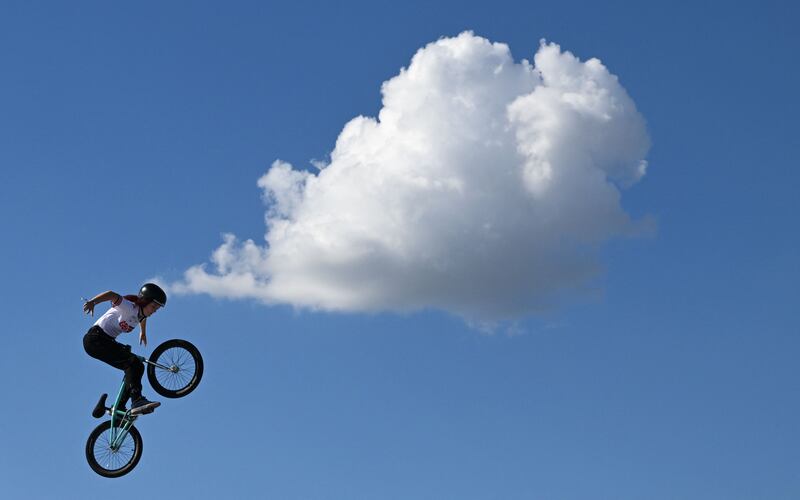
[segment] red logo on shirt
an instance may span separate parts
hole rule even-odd
[[[126,321],[121,321],[119,324],[120,328],[125,332],[128,333],[132,331],[133,329],[133,327],[129,326]]]

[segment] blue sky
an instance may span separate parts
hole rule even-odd
[[[263,2],[179,2],[116,6],[105,3],[5,2],[0,9],[0,225],[4,236],[0,257],[7,266],[2,295],[5,345],[0,354],[5,399],[0,417],[0,487],[7,498],[139,498],[143,490],[177,498],[311,498],[786,499],[800,495],[797,375],[798,239],[797,66],[797,7],[781,4],[562,3],[498,2],[351,2],[335,7],[302,2],[277,7]],[[265,208],[256,182],[277,158],[304,169],[331,152],[344,124],[358,115],[375,116],[381,108],[381,84],[397,75],[420,47],[465,31],[509,45],[515,61],[533,58],[543,37],[584,60],[596,56],[617,77],[644,117],[652,143],[647,176],[622,194],[621,205],[633,218],[651,217],[658,227],[650,237],[612,238],[599,253],[605,272],[593,282],[595,294],[576,294],[555,310],[517,320],[513,334],[480,332],[455,315],[435,309],[405,313],[332,313],[198,295],[177,295],[150,321],[148,354],[163,338],[187,338],[202,350],[207,368],[200,388],[184,400],[170,400],[138,424],[144,439],[144,456],[134,472],[114,482],[93,474],[82,455],[85,439],[97,423],[89,414],[100,393],[114,391],[121,375],[84,354],[80,339],[92,321],[81,314],[81,298],[110,289],[129,294],[153,275],[178,281],[188,267],[207,261],[225,232],[263,242]]]

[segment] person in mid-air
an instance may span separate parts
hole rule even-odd
[[[128,295],[122,296],[112,291],[102,293],[84,303],[83,309],[86,314],[94,315],[94,307],[102,302],[111,301],[112,307],[99,318],[83,337],[84,348],[89,355],[125,372],[124,380],[125,384],[121,401],[123,412],[128,398],[132,400],[131,414],[140,414],[151,413],[161,402],[148,401],[142,394],[142,378],[144,371],[144,366],[137,356],[131,353],[130,347],[117,342],[116,339],[120,334],[132,332],[136,326],[140,325],[139,343],[147,345],[146,329],[147,319],[158,310],[166,305],[167,295],[157,284],[145,283],[137,295]]]

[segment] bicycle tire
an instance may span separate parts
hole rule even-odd
[[[190,342],[180,339],[172,339],[165,342],[156,347],[149,359],[150,363],[147,364],[147,373],[150,384],[159,395],[169,398],[178,398],[186,396],[194,390],[199,384],[203,374],[203,359],[198,349]],[[177,368],[177,372],[162,369],[157,367],[154,363]]]
[[[86,458],[92,470],[103,477],[112,478],[120,477],[132,471],[138,463],[142,455],[143,445],[142,437],[136,428],[132,426],[128,429],[128,434],[119,450],[113,452],[110,448],[109,437],[107,433],[111,427],[111,421],[109,420],[98,425],[89,436],[86,446]],[[119,424],[114,426],[119,428]]]

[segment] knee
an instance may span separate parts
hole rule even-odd
[[[89,332],[83,336],[83,346],[86,353],[95,358],[97,357],[96,353],[97,349],[95,348],[95,344],[92,336]]]

